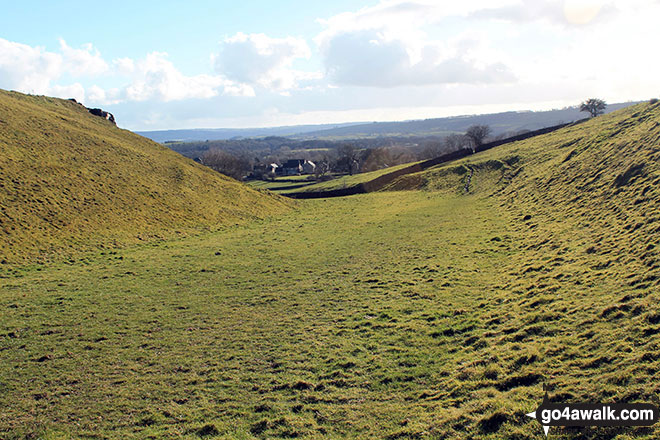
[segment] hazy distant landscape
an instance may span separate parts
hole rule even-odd
[[[348,124],[341,128],[328,129],[289,136],[276,136],[271,134],[299,130],[310,127],[289,127],[253,131],[245,130],[244,134],[260,132],[268,136],[250,137],[234,137],[230,139],[174,141],[170,140],[163,142],[168,148],[239,180],[249,180],[255,178],[276,177],[286,162],[293,160],[308,161],[314,169],[305,172],[311,180],[326,180],[337,176],[378,170],[416,161],[431,159],[467,147],[475,141],[465,134],[476,127],[488,131],[478,143],[496,141],[546,128],[585,119],[585,114],[577,106],[569,109],[540,112],[512,112],[488,115],[465,116],[450,118],[388,123]],[[205,130],[152,132],[153,140],[189,135],[193,137],[212,133]],[[607,105],[605,113],[636,104],[634,103]],[[262,169],[273,164],[280,168],[276,172],[263,174]],[[285,180],[276,184],[260,187],[279,188],[290,183]],[[149,137],[150,133],[141,133]]]
[[[374,439],[397,440],[481,439],[660,439],[660,135],[659,66],[647,43],[660,39],[660,3],[650,0],[437,3],[420,0],[307,3],[243,2],[158,3],[147,0],[127,8],[91,3],[83,7],[27,0],[6,5],[0,19],[0,318],[0,439],[227,439]]]
[[[272,136],[288,137],[301,140],[331,140],[384,137],[413,137],[438,136],[462,132],[472,125],[488,125],[492,127],[494,135],[523,130],[533,130],[566,122],[570,122],[584,118],[584,114],[576,107],[558,110],[544,111],[509,112],[496,114],[474,115],[411,121],[358,123],[332,124],[320,126],[299,126],[253,129],[226,129],[206,130],[202,129],[184,130],[140,131],[136,133],[158,142],[181,142],[263,137]],[[635,103],[608,104],[607,112],[611,112]]]
[[[340,127],[352,125],[360,125],[360,123],[346,123],[344,124],[310,125],[260,128],[232,129],[197,129],[179,130],[137,131],[136,133],[151,139],[157,142],[180,142],[234,139],[273,136],[294,136],[303,134],[309,132],[313,133],[322,130],[329,130]]]

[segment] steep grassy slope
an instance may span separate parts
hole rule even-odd
[[[516,389],[521,385],[543,384],[562,401],[645,401],[658,403],[658,378],[660,351],[656,336],[660,331],[660,255],[658,251],[660,227],[660,108],[658,104],[641,104],[559,132],[492,150],[455,163],[400,178],[389,189],[419,188],[464,193],[470,175],[469,193],[500,203],[496,213],[512,218],[505,234],[492,237],[495,242],[514,242],[519,250],[502,264],[502,272],[491,288],[492,301],[480,312],[481,330],[475,335],[483,346],[472,355],[488,362],[466,358],[462,373],[467,379],[463,389],[483,390],[481,371],[491,369],[494,378],[508,375],[498,360],[509,355],[519,371],[495,387],[501,390]],[[626,429],[605,431],[589,431],[578,438],[609,438]],[[500,422],[508,419],[507,411],[498,411]]]
[[[426,189],[433,190],[447,187],[446,177],[452,174],[462,175],[471,168],[486,170],[498,170],[498,176],[502,177],[501,183],[514,182],[507,190],[524,188],[533,192],[542,191],[553,196],[564,195],[557,202],[565,201],[583,193],[595,198],[592,189],[598,189],[598,197],[620,194],[625,186],[638,175],[652,175],[657,151],[659,109],[657,103],[636,105],[550,134],[498,147],[450,164],[444,164],[414,175],[401,177],[390,189]],[[497,188],[482,184],[480,190],[492,190]],[[549,183],[548,187],[539,187],[544,182]],[[573,196],[565,198],[566,192],[571,192]],[[516,179],[511,179],[511,173],[516,174]],[[638,170],[634,165],[643,165]],[[585,191],[586,184],[591,191]]]
[[[151,141],[116,127],[104,119],[92,115],[81,105],[65,100],[0,91],[0,232],[0,260],[14,262],[58,252],[68,253],[72,250],[93,245],[112,245],[182,232],[201,227],[214,228],[230,223],[284,211],[285,203],[281,199],[248,189],[244,185],[219,175]]]
[[[452,189],[458,193],[464,192],[470,175],[469,193],[493,194],[504,209],[519,213],[515,226],[529,244],[527,255],[544,264],[523,267],[537,273],[537,282],[543,284],[553,277],[564,281],[571,275],[563,274],[561,268],[576,262],[591,278],[616,280],[622,288],[644,289],[657,285],[660,280],[660,263],[656,248],[657,235],[660,230],[660,108],[658,104],[642,104],[548,135],[494,149],[448,165],[437,167],[415,175],[404,176],[391,185],[390,189],[416,188],[437,189]],[[578,253],[570,257],[564,256],[568,247]]]

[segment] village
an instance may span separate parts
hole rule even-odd
[[[289,159],[281,165],[274,163],[253,165],[252,173],[248,176],[255,179],[264,179],[285,176],[308,175],[314,174],[317,168],[316,164],[311,161],[303,159]]]

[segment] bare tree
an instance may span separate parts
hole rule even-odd
[[[326,160],[322,160],[318,162],[317,162],[314,170],[314,174],[315,180],[324,180],[326,175],[330,170],[329,162]]]
[[[349,144],[344,144],[339,146],[337,150],[337,159],[335,167],[338,171],[342,171],[347,172],[351,175],[356,172],[359,168],[359,152],[356,148]]]
[[[591,98],[581,103],[580,108],[580,112],[590,112],[591,117],[595,117],[604,113],[604,111],[607,105],[605,101],[597,98]]]
[[[412,152],[410,148],[405,147],[401,146],[395,146],[388,149],[389,158],[390,162],[389,166],[399,165],[400,164],[412,162],[417,160],[416,155]]]
[[[419,159],[431,159],[437,157],[441,155],[445,152],[445,146],[444,142],[438,139],[434,139],[426,141],[422,144],[422,149],[419,155]]]
[[[456,151],[463,148],[472,141],[466,135],[454,134],[450,134],[444,138],[443,142],[446,152],[451,152]]]
[[[482,145],[491,132],[491,128],[487,125],[473,125],[467,129],[465,134],[471,141],[474,147],[478,147]]]
[[[363,151],[360,172],[366,172],[373,171],[389,167],[393,162],[391,157],[387,148],[371,148]]]
[[[328,153],[324,153],[319,156],[315,158],[316,166],[314,170],[314,175],[316,180],[325,180],[326,176],[330,171],[330,164],[332,160]]]
[[[241,180],[247,173],[250,169],[250,162],[246,159],[218,149],[212,149],[205,152],[201,159],[201,163],[223,174],[238,180]]]

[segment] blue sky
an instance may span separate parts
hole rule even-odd
[[[63,38],[70,46],[77,47],[90,42],[108,59],[123,57],[139,58],[152,51],[168,52],[172,60],[186,73],[192,74],[207,67],[208,57],[222,38],[240,32],[249,33],[264,33],[273,37],[285,37],[291,34],[312,39],[320,28],[315,18],[331,16],[349,9],[357,2],[346,0],[338,0],[330,2],[288,1],[231,1],[195,0],[191,1],[155,0],[98,2],[65,0],[51,1],[22,0],[14,2],[3,2],[0,18],[1,37],[33,46],[42,46],[49,50],[57,50],[59,46],[58,39]],[[377,1],[363,4],[375,5]]]
[[[656,0],[487,0],[441,1],[412,0],[311,2],[305,1],[125,1],[101,2],[24,0],[4,3],[0,23],[0,88],[78,99],[89,106],[99,106],[114,113],[121,127],[135,129],[272,126],[311,123],[412,119],[507,110],[558,108],[596,95],[611,102],[646,99],[660,93],[657,57],[648,55],[659,38],[660,1]]]

